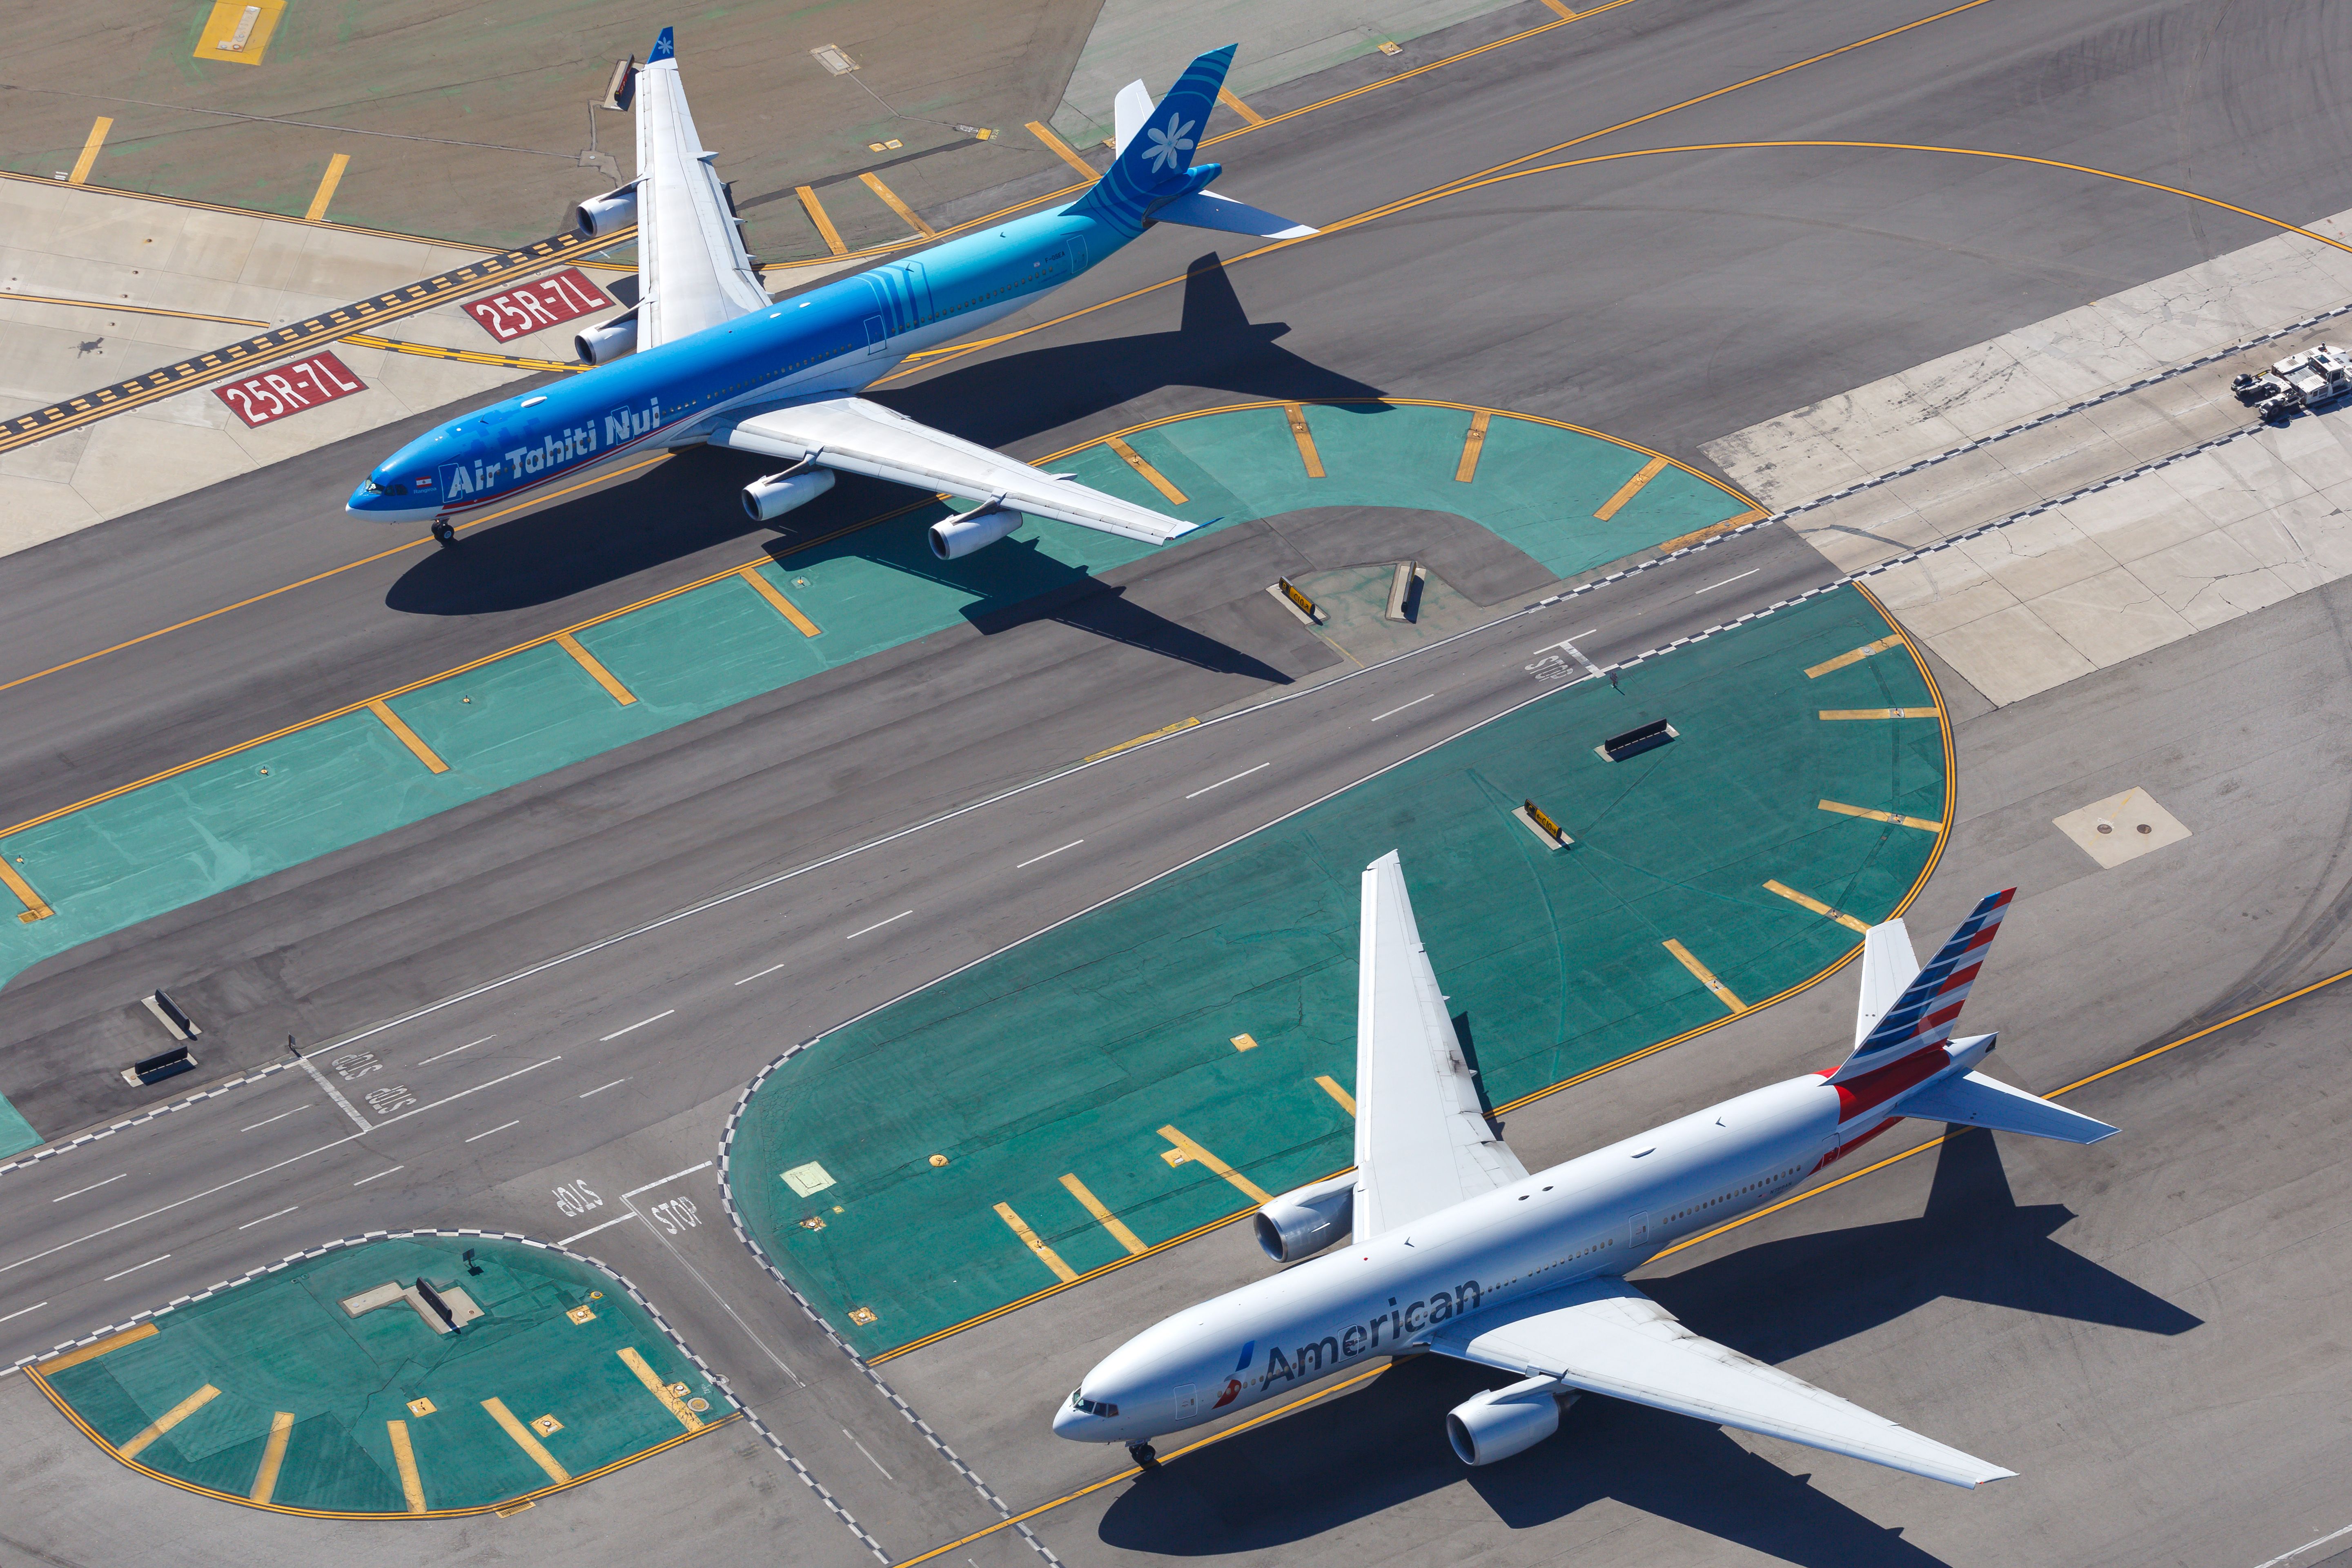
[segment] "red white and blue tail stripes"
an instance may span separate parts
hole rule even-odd
[[[1922,1050],[1943,1046],[1949,1038],[1963,1005],[2016,889],[2011,889],[1985,897],[1914,979],[1843,1064],[1828,1078],[1832,1084],[1845,1082]]]

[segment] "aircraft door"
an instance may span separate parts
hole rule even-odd
[[[1651,1215],[1646,1211],[1638,1211],[1629,1216],[1627,1229],[1629,1247],[1637,1253],[1645,1252],[1650,1243]]]
[[[866,317],[864,323],[868,355],[879,354],[887,351],[888,334],[885,328],[884,320],[880,315]]]
[[[1179,1384],[1176,1389],[1176,1418],[1180,1426],[1189,1424],[1197,1417],[1198,1411],[1196,1384]]]

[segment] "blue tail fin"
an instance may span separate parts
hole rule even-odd
[[[1238,46],[1229,46],[1200,55],[1184,71],[1098,183],[1068,209],[1131,233],[1139,233],[1151,206],[1193,189],[1202,182],[1192,178],[1192,157]]]
[[[676,52],[673,29],[666,26],[661,31],[646,62],[649,65],[675,58]]]

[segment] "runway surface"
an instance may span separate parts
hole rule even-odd
[[[1125,1332],[1260,1267],[1231,1228],[867,1373],[712,1223],[670,1235],[617,1194],[671,1179],[708,1192],[720,1128],[743,1081],[781,1049],[1534,695],[1531,652],[1567,635],[1604,664],[1729,620],[1833,575],[1809,545],[1768,528],[1363,672],[1278,618],[1217,628],[1290,687],[1107,637],[1083,616],[940,634],[61,955],[8,987],[7,1089],[50,1131],[113,1112],[99,1073],[143,1025],[122,1005],[155,984],[206,985],[221,1004],[218,1065],[268,1075],[5,1175],[0,1361],[12,1361],[331,1237],[422,1224],[511,1228],[572,1243],[633,1279],[825,1488],[838,1512],[744,1434],[664,1456],[509,1521],[432,1527],[445,1556],[684,1542],[849,1562],[914,1557],[1118,1470],[1045,1432],[1053,1399]],[[2095,1151],[1956,1142],[1648,1269],[1693,1324],[2024,1477],[1975,1496],[1591,1400],[1517,1468],[1464,1473],[1443,1458],[1434,1417],[1475,1383],[1423,1363],[1307,1415],[958,1546],[946,1561],[1074,1563],[1140,1555],[1358,1562],[1478,1550],[1504,1561],[2259,1562],[2339,1526],[2344,1363],[2334,1344],[2339,1000],[2325,992],[2081,1090],[2072,1102],[2127,1130]],[[2260,236],[2257,223],[2053,171],[1862,153],[1715,152],[1535,175],[1228,268],[1255,331],[1186,343],[1171,287],[908,379],[890,398],[912,414],[1026,454],[1232,395],[1315,398],[1344,384],[1571,418],[1691,459],[1699,441]],[[1962,781],[1954,842],[1913,920],[1923,933],[2012,879],[2021,900],[1972,1019],[2005,1033],[1996,1070],[2045,1090],[2347,966],[2341,592],[2329,587],[1994,712],[1948,679]],[[13,821],[753,555],[730,493],[751,467],[696,453],[582,504],[503,523],[444,556],[401,553],[0,692],[0,814]],[[1994,1],[1578,149],[1827,135],[2011,148],[2197,188],[2291,220],[2352,206],[2331,13],[2286,6],[2245,27],[2223,7],[2119,4],[2056,13]],[[1236,146],[1233,192],[1316,222],[1365,210],[1915,20],[1923,9],[1638,5],[1471,62],[1402,100],[1370,97]],[[394,430],[0,563],[0,679],[12,679],[385,549],[332,510]],[[39,1492],[0,1548],[118,1562],[199,1560],[231,1541],[369,1560],[415,1544],[160,1492],[80,1441],[8,1424]],[[1829,1058],[1851,997],[1843,979],[1514,1116],[1512,1142],[1534,1163]],[[2052,816],[2137,785],[2195,826],[2192,839],[2108,873],[2048,827]],[[1234,529],[1232,558],[1130,574],[1126,598],[1176,624],[1257,591],[1272,545]],[[1054,314],[1182,273],[1199,241],[1160,230],[1055,300]],[[1235,713],[1043,783],[1062,764],[1179,718]],[[606,1215],[562,1215],[552,1189],[583,1180]],[[349,1043],[294,1066],[284,1035]],[[1046,878],[1016,863],[1080,836]]]

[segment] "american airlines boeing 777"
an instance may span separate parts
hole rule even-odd
[[[1104,176],[1067,207],[1014,220],[778,302],[761,288],[727,194],[698,137],[680,83],[671,29],[665,28],[636,79],[637,180],[579,207],[577,226],[591,237],[636,225],[641,299],[629,313],[579,335],[577,353],[593,369],[557,384],[478,410],[413,441],[378,465],[346,502],[350,513],[388,522],[428,521],[443,544],[455,537],[451,520],[634,453],[709,443],[789,460],[792,466],[747,486],[741,502],[754,521],[769,521],[829,490],[837,471],[865,475],[978,502],[929,529],[929,547],[942,561],[959,558],[1010,534],[1026,513],[1161,544],[1193,525],[1036,468],[855,395],[915,353],[982,328],[1066,282],[1160,222],[1284,239],[1317,232],[1208,190],[1221,166],[1192,164],[1192,154],[1235,50],[1231,46],[1198,57],[1157,106],[1139,80],[1115,100],[1116,156]]]
[[[1670,1243],[1769,1203],[1904,1117],[1961,1123],[2086,1144],[2117,1130],[1975,1071],[1997,1037],[1950,1037],[2014,889],[1986,896],[1923,969],[1899,919],[1871,928],[1864,942],[1856,1043],[1838,1068],[1762,1088],[1530,1176],[1486,1116],[1415,923],[1397,854],[1369,866],[1362,879],[1355,1171],[1272,1200],[1254,1219],[1260,1245],[1280,1263],[1307,1258],[1353,1233],[1349,1246],[1185,1310],[1137,1336],[1090,1370],[1054,1417],[1054,1431],[1072,1440],[1126,1443],[1140,1464],[1156,1463],[1150,1439],[1224,1415],[1370,1358],[1433,1351],[1507,1372],[1519,1381],[1472,1396],[1445,1417],[1451,1445],[1470,1466],[1507,1459],[1549,1436],[1579,1391],[1599,1393],[1969,1487],[2015,1473],[1934,1441],[1690,1331],[1622,1277]]]

